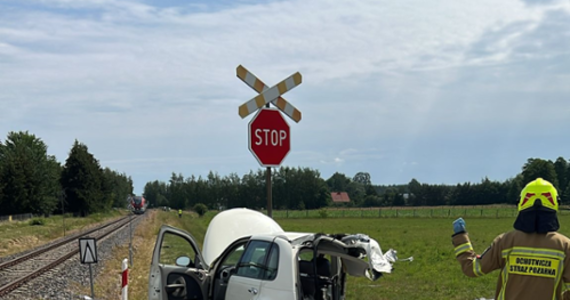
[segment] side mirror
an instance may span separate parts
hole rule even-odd
[[[181,256],[176,259],[176,265],[179,266],[183,267],[187,267],[189,266],[191,262],[190,258],[185,256]]]

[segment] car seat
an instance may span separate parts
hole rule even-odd
[[[315,293],[316,289],[314,273],[313,264],[311,261],[299,260],[299,273],[303,295],[302,299],[315,299]]]
[[[315,294],[316,299],[325,299],[324,296],[327,292],[332,287],[331,270],[331,265],[329,260],[322,255],[319,255],[315,260],[317,272],[317,286]]]

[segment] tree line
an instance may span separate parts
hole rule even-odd
[[[272,172],[272,196],[274,209],[316,209],[329,206],[369,207],[394,206],[478,205],[504,203],[517,203],[521,189],[528,182],[538,177],[548,180],[556,186],[564,204],[566,199],[570,199],[570,166],[566,158],[560,157],[554,161],[531,157],[522,165],[521,172],[504,181],[491,181],[487,177],[476,183],[466,182],[453,185],[421,183],[414,178],[408,184],[392,185],[374,185],[368,172],[359,172],[352,177],[337,172],[327,179],[323,179],[318,170],[301,167],[279,167]],[[92,213],[106,211],[114,207],[125,207],[127,197],[133,193],[133,183],[131,177],[101,166],[85,144],[75,141],[64,164],[60,164],[55,157],[47,154],[47,146],[41,139],[27,132],[9,132],[5,141],[0,141],[0,215],[25,213],[48,214],[65,212],[83,216]],[[169,182],[155,180],[147,183],[144,188],[144,195],[151,207],[164,206],[187,209],[201,203],[212,209],[237,207],[266,208],[267,202],[266,177],[264,168],[239,176],[235,172],[223,177],[212,171],[205,177],[191,175],[187,177],[173,172]],[[331,192],[347,192],[351,200],[349,203],[332,203]]]
[[[563,203],[565,199],[570,199],[570,167],[566,158],[560,157],[555,161],[533,158],[528,159],[521,168],[521,172],[504,181],[493,181],[486,178],[476,183],[467,182],[454,185],[420,183],[417,179],[412,179],[408,184],[394,185],[373,185],[369,173],[360,171],[352,177],[337,172],[327,179],[322,179],[318,170],[307,168],[281,167],[272,172],[272,200],[274,209],[316,209],[329,206],[368,207],[391,206],[419,206],[513,204],[518,202],[520,192],[526,183],[541,177],[551,182],[558,190]],[[211,209],[238,207],[248,207],[258,209],[265,208],[267,204],[266,177],[264,170],[259,169],[240,176],[235,173],[222,177],[211,171],[205,178],[192,175],[186,178],[181,174],[172,173],[170,180],[166,182],[155,180],[146,184],[144,190],[145,197],[151,206],[167,206],[175,208],[190,208],[199,203],[203,203]],[[347,192],[351,200],[349,203],[332,203],[331,192]]]
[[[27,213],[46,215],[63,212],[83,216],[93,213],[107,211],[114,207],[125,207],[127,196],[131,194],[133,189],[133,183],[131,178],[125,174],[101,167],[98,160],[88,151],[88,147],[75,139],[64,165],[60,164],[54,156],[47,154],[47,145],[38,137],[26,131],[24,132],[9,132],[5,141],[0,141],[0,215]]]
[[[172,174],[169,182],[153,181],[146,184],[144,190],[144,195],[150,206],[167,206],[175,208],[190,208],[199,203],[207,205],[209,209],[215,209],[237,207],[262,208],[266,207],[266,176],[264,170],[255,171],[251,171],[241,177],[234,172],[224,177],[210,171],[206,178],[191,176],[186,178],[181,174]],[[330,204],[330,194],[326,183],[320,176],[318,171],[307,168],[300,168],[282,167],[272,172],[272,190],[273,206],[277,208],[316,209]]]

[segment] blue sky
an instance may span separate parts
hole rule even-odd
[[[0,131],[2,140],[9,131],[29,130],[47,143],[49,152],[63,164],[75,139],[87,145],[101,165],[133,176],[136,193],[141,193],[146,182],[153,180],[167,181],[172,172],[205,176],[211,170],[223,176],[235,171],[239,175],[261,168],[248,149],[247,125],[251,117],[240,119],[237,108],[256,94],[236,77],[235,69],[240,63],[271,86],[299,70],[304,83],[284,96],[304,114],[301,123],[291,122],[292,150],[282,165],[317,168],[325,179],[338,171],[351,177],[359,171],[370,172],[373,184],[403,184],[415,178],[421,182],[454,184],[467,181],[478,182],[485,177],[501,181],[516,175],[530,156],[554,160],[559,156],[570,157],[570,1],[458,0],[425,1],[417,0],[387,1],[198,1],[40,0],[20,1],[0,0]]]

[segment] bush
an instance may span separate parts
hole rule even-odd
[[[41,218],[34,218],[29,221],[29,225],[34,226],[41,226],[45,225],[46,222],[45,219]]]
[[[319,212],[320,219],[321,218],[326,218],[328,217],[328,213],[327,210],[323,209],[322,208]]]
[[[194,205],[193,210],[201,217],[208,211],[207,206],[201,203],[197,203],[199,204]]]

